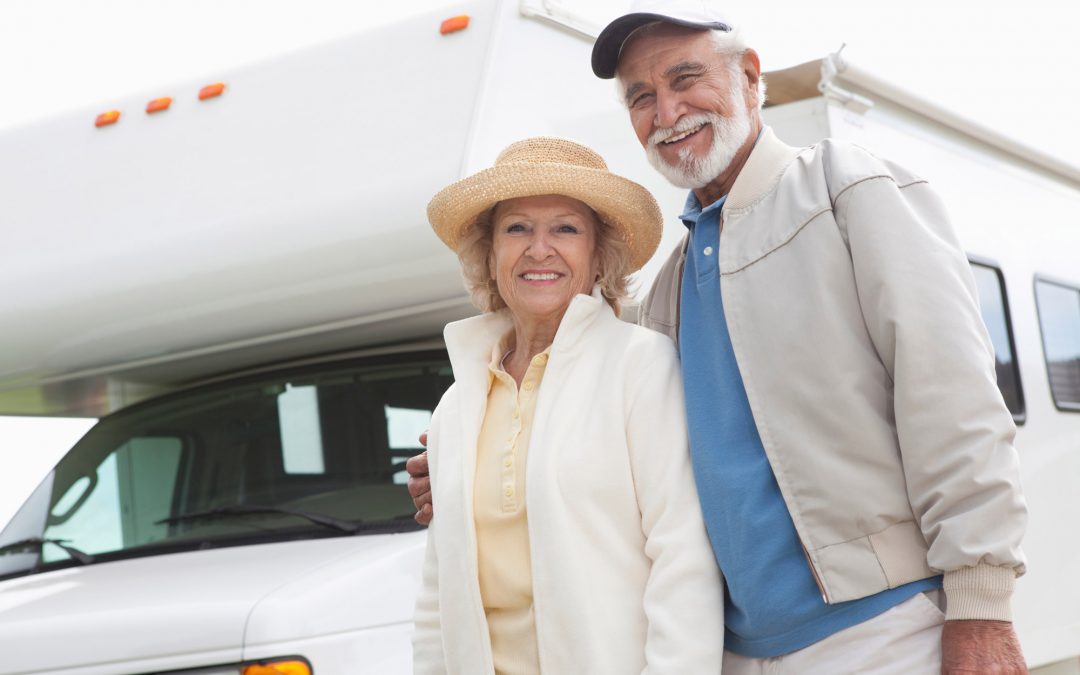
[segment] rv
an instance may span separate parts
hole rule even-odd
[[[660,252],[637,278],[640,296],[685,228],[676,218],[685,196],[649,169],[612,88],[595,80],[586,64],[598,26],[559,3],[421,0],[384,9],[369,31],[202,81],[182,83],[0,135],[0,226],[5,242],[0,258],[0,414],[100,417],[100,421],[59,461],[0,534],[0,674],[131,675],[163,672],[203,675],[410,673],[411,619],[426,534],[414,521],[403,469],[451,376],[440,335],[445,323],[473,314],[455,260],[431,232],[424,213],[428,198],[444,185],[489,163],[511,141],[540,133],[575,138],[599,150],[614,170],[651,188],[669,215]],[[1074,533],[1080,504],[1080,168],[1036,151],[882,81],[835,55],[771,74],[766,121],[790,144],[812,144],[828,136],[850,140],[925,175],[945,199],[978,281],[982,312],[998,355],[998,384],[1019,427],[1017,442],[1031,517],[1025,548],[1031,565],[1014,598],[1016,626],[1033,673],[1080,674],[1080,542]]]

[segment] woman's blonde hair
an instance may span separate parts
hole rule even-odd
[[[491,276],[491,265],[493,253],[493,227],[492,218],[496,205],[478,217],[462,238],[457,251],[465,284],[474,305],[482,312],[493,312],[507,306],[498,291],[496,280]],[[631,255],[629,246],[620,235],[618,230],[605,222],[595,212],[591,211],[596,227],[596,248],[594,254],[598,259],[599,276],[598,283],[604,298],[618,315],[622,304],[629,296],[629,272],[631,268]]]

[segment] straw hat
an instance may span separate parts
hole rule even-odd
[[[519,197],[555,194],[575,198],[589,205],[605,223],[615,228],[629,246],[632,272],[640,269],[654,253],[660,241],[663,218],[654,197],[641,185],[610,172],[599,154],[587,147],[565,139],[550,137],[536,137],[514,143],[500,153],[494,166],[449,185],[434,196],[427,208],[428,218],[436,233],[444,243],[456,252],[463,237],[479,218],[500,201]]]

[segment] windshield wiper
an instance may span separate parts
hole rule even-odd
[[[355,534],[369,527],[367,523],[356,523],[320,514],[279,507],[255,505],[239,504],[219,507],[207,510],[176,515],[159,520],[155,524],[173,524],[191,520],[220,518],[240,515],[263,514],[276,514],[289,515],[305,519],[316,524],[350,534]]]
[[[63,539],[33,537],[0,546],[0,555],[6,555],[30,549],[35,549],[39,551],[47,544],[55,545],[67,553],[71,559],[82,565],[93,563],[95,557],[66,544],[71,540]]]

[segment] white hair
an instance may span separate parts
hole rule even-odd
[[[735,81],[740,81],[742,77],[742,71],[741,64],[742,58],[750,48],[741,29],[737,27],[729,31],[724,31],[712,29],[708,31],[713,42],[717,53],[725,57],[725,64]],[[623,42],[624,47],[633,39],[653,33],[666,22],[657,21],[642,25],[630,33]],[[758,109],[763,108],[766,98],[766,83],[763,75],[759,75],[755,102]],[[625,106],[624,91],[621,81],[616,77],[617,95]]]
[[[741,60],[749,48],[741,31],[736,28],[728,32],[717,30],[711,30],[710,35],[717,53],[727,57],[726,65],[737,82],[742,76]],[[763,74],[759,74],[755,104],[758,109],[762,108],[766,100],[767,85]]]

